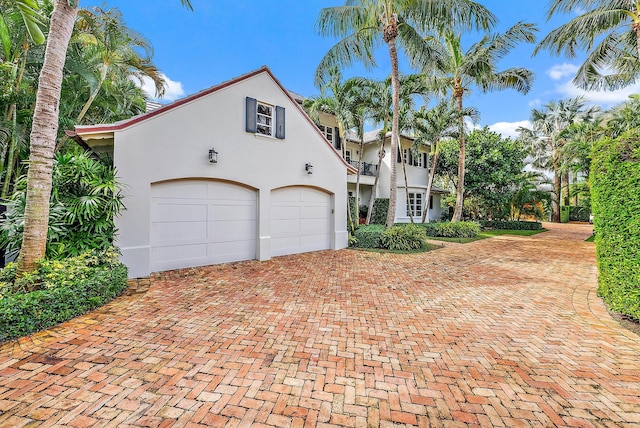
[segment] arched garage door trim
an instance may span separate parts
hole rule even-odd
[[[150,245],[151,249],[150,266],[152,272],[252,259],[256,259],[257,225],[258,212],[257,205],[257,193],[256,188],[232,181],[203,178],[185,178],[151,183]]]

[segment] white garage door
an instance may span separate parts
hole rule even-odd
[[[153,185],[151,191],[151,271],[158,271],[252,259],[256,259],[256,239],[257,223],[256,192],[234,184],[203,180],[184,180]]]
[[[273,190],[271,197],[271,255],[275,256],[327,249],[331,249],[331,206],[329,194],[313,189],[301,187],[293,187]]]

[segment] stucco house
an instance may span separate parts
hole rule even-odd
[[[131,277],[146,277],[152,272],[250,259],[266,260],[274,256],[326,249],[340,249],[347,246],[347,174],[355,172],[266,66],[257,70],[144,114],[112,124],[75,127],[74,139],[99,154],[112,156],[124,189],[126,208],[116,220],[119,246]]]
[[[368,206],[376,174],[380,174],[375,191],[375,198],[389,198],[390,192],[391,158],[390,154],[391,142],[391,134],[384,135],[382,164],[377,172],[381,143],[380,130],[365,132],[363,150],[360,149],[360,138],[350,131],[344,140],[340,138],[335,117],[324,113],[319,113],[316,123],[320,130],[338,153],[353,167],[360,170],[360,205]],[[450,192],[432,185],[430,200],[426,202],[426,192],[431,162],[431,146],[422,144],[417,147],[417,151],[412,150],[415,141],[412,136],[401,134],[400,139],[400,148],[403,156],[398,156],[396,177],[397,185],[396,223],[410,223],[410,214],[414,215],[414,221],[421,218],[425,203],[429,203],[429,221],[440,220],[446,208],[441,208],[441,196]],[[349,196],[355,196],[357,175],[349,175],[347,179]],[[401,160],[405,162],[407,178],[406,185]],[[297,95],[296,101],[301,104],[304,99]]]

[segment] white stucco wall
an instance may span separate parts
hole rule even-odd
[[[258,197],[258,228],[257,259],[270,259],[270,217],[269,213],[271,190],[287,186],[307,186],[320,189],[331,195],[333,220],[332,248],[339,249],[347,246],[346,205],[346,167],[333,150],[267,72],[262,72],[187,103],[115,132],[114,159],[120,181],[125,184],[125,209],[115,222],[119,230],[117,245],[122,249],[122,259],[129,268],[129,277],[143,277],[149,275],[150,249],[150,192],[152,183],[185,178],[195,178],[230,181],[256,190]],[[247,95],[261,102],[286,107],[286,139],[278,139],[245,132],[245,100]],[[208,163],[208,151],[213,146],[218,153],[218,164]],[[306,174],[305,163],[313,164],[313,174]]]

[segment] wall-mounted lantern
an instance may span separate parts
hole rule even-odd
[[[208,154],[209,162],[213,164],[217,163],[218,161],[218,153],[214,148],[210,148]]]
[[[313,173],[313,165],[310,163],[306,163],[305,166],[305,170],[309,175]]]

